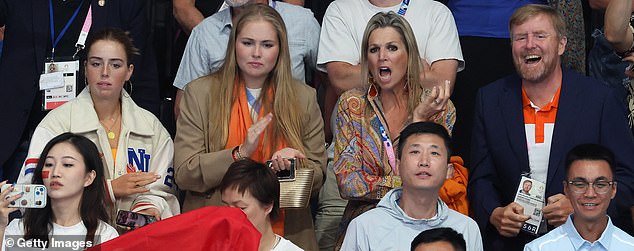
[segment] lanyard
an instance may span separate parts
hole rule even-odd
[[[410,0],[403,0],[399,9],[397,13],[402,16],[406,16],[405,15],[407,11]]]
[[[57,45],[67,30],[76,17],[83,4],[84,0],[82,0],[82,1],[69,20],[61,31],[57,38],[55,37],[54,24],[54,15],[53,11],[52,0],[49,0],[50,25],[51,35],[52,45],[52,49],[51,58],[54,58],[54,54],[56,45]]]
[[[74,59],[80,50],[81,51],[85,46],[85,42],[86,40],[92,24],[92,7],[90,4],[89,9],[87,15],[81,30],[77,41],[75,47],[76,45],[76,51],[73,56]]]
[[[379,121],[379,127],[381,136],[386,153],[388,157],[388,161],[390,165],[394,168],[396,167],[396,160],[395,153],[392,142],[389,138],[388,134],[380,119]],[[378,109],[378,115],[385,121],[386,121],[382,111]],[[378,107],[376,101],[373,101],[376,107]]]

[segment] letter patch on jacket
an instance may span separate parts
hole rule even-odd
[[[146,150],[144,149],[138,149],[136,152],[134,148],[128,148],[128,158],[127,173],[137,172],[141,171],[142,172],[148,172],[151,156],[150,154],[146,154]]]

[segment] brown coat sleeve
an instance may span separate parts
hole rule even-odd
[[[175,156],[174,160],[175,170],[175,179],[180,189],[197,192],[207,192],[217,187],[228,168],[233,161],[231,154],[232,149],[223,149],[219,146],[209,146],[209,111],[210,103],[209,96],[210,86],[213,84],[210,77],[204,77],[196,80],[189,84],[185,90],[183,98],[180,103],[180,115],[177,121],[177,130],[174,143],[175,147]]]
[[[302,139],[304,143],[305,153],[307,159],[304,163],[305,166],[314,170],[313,193],[318,192],[323,184],[326,167],[326,162],[327,158],[325,148],[324,124],[319,106],[317,102],[315,90],[312,88],[302,83],[302,87],[300,92],[299,102],[302,102],[305,109],[305,114],[302,126]]]

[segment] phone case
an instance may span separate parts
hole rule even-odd
[[[14,184],[14,190],[7,195],[8,197],[16,195],[24,191],[24,194],[20,198],[10,203],[9,207],[16,208],[45,208],[47,201],[47,191],[45,185],[25,184]],[[12,184],[4,184],[0,190],[3,191],[10,188]]]
[[[119,210],[117,214],[116,224],[125,227],[136,228],[141,227],[146,225],[157,221],[154,216],[147,215],[123,210]]]
[[[290,158],[286,160],[290,160],[291,165],[289,170],[282,170],[276,173],[277,177],[280,182],[290,181],[294,181],[295,179],[296,159],[297,158]],[[265,165],[270,168],[272,163],[271,160],[267,160],[269,161],[266,161]]]

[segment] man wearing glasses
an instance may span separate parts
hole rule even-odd
[[[565,51],[567,41],[565,24],[560,14],[550,6],[530,4],[517,9],[510,19],[510,34],[513,59],[517,73],[499,80],[479,89],[476,102],[471,155],[472,159],[468,188],[468,194],[474,217],[482,232],[485,250],[522,250],[525,244],[565,223],[573,210],[572,202],[563,193],[562,181],[566,179],[564,160],[567,152],[578,144],[595,143],[604,145],[615,153],[616,168],[615,177],[619,183],[618,193],[608,211],[617,226],[629,233],[633,233],[631,213],[634,207],[634,139],[629,129],[625,109],[618,104],[611,89],[592,79],[566,69],[562,69],[560,57]],[[540,211],[531,211],[513,200],[525,176],[546,185],[542,191],[532,190],[531,195],[542,198],[544,205]],[[523,227],[526,221],[536,214],[543,216],[537,229]]]
[[[614,154],[608,149],[598,144],[584,144],[575,147],[568,154],[566,158],[566,179],[563,183],[565,195],[572,204],[574,212],[563,225],[526,245],[524,250],[555,250],[559,251],[572,250],[634,250],[634,238],[612,224],[612,219],[606,214],[611,200],[615,197],[617,189],[617,183],[614,179],[615,167],[615,161]]]

